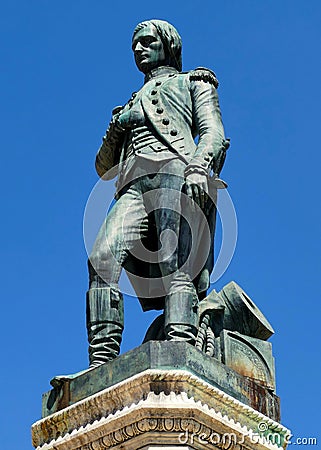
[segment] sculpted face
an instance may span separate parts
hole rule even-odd
[[[134,53],[135,62],[139,70],[145,74],[149,72],[153,69],[163,65],[167,65],[167,60],[164,47],[162,42],[154,26],[150,24],[140,30],[134,35],[132,43],[132,49]]]

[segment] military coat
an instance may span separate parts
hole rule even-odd
[[[135,118],[129,120],[130,128],[122,127],[120,119],[122,114],[129,113],[132,105],[138,97],[147,121],[160,144],[153,146],[151,150],[156,154],[166,148],[186,164],[185,174],[196,172],[209,175],[209,181],[213,171],[218,175],[223,164],[227,145],[225,138],[217,92],[218,83],[214,73],[208,69],[201,68],[185,73],[178,73],[175,68],[165,67],[154,70],[145,77],[145,84],[138,93],[134,93],[126,105],[114,109],[113,116],[96,157],[96,168],[98,175],[104,179],[110,179],[116,176],[121,177],[127,149],[129,132],[136,127]],[[212,244],[210,249],[199,249],[208,252],[208,257],[203,269],[194,282],[198,294],[206,292],[210,283],[210,275],[214,266],[213,245],[216,213],[216,209],[213,205],[206,213],[209,226],[211,230]],[[144,310],[162,308],[164,299],[140,299],[141,304]],[[157,276],[157,274],[148,274],[148,267],[133,261],[133,267],[138,267],[143,271],[142,276]]]
[[[208,69],[201,68],[185,73],[179,73],[173,68],[166,67],[155,69],[147,78],[141,94],[141,104],[145,114],[156,136],[174,153],[184,161],[189,168],[196,168],[209,174],[211,170],[225,149],[226,145],[217,92],[218,83],[214,73]],[[122,112],[129,109],[137,93],[135,93],[125,106],[115,108],[112,120],[103,139],[103,143],[98,152],[96,159],[96,168],[99,175],[106,179],[110,179],[117,175],[117,170],[110,170],[118,164],[122,165],[126,152],[124,148],[127,142],[128,129],[124,129],[119,123],[118,119]],[[130,125],[135,128],[135,121]],[[198,142],[194,143],[197,136]],[[153,150],[157,152],[157,146]]]

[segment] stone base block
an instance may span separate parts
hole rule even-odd
[[[212,448],[259,449],[286,448],[288,430],[277,422],[239,401],[186,370],[169,370],[149,369],[73,404],[35,423],[32,428],[33,444],[38,450],[96,450],[100,449],[129,450],[189,450],[193,449],[202,450]]]
[[[253,380],[238,373],[234,370],[212,357],[206,355],[196,348],[184,342],[166,341],[150,341],[88,372],[65,377],[61,383],[43,396],[42,418],[74,404],[105,389],[145,371],[152,370],[183,369],[225,392],[246,405],[250,406],[265,415],[278,422],[280,421],[280,410],[279,399],[272,390],[257,383]]]

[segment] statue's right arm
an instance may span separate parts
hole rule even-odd
[[[119,124],[119,108],[115,108],[113,112],[114,113],[111,121],[108,127],[105,135],[102,140],[102,144],[98,151],[96,156],[95,167],[98,175],[105,180],[109,180],[113,178],[117,175],[117,164],[119,163],[122,144],[124,139],[126,130]]]

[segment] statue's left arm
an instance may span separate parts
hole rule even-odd
[[[222,162],[222,155],[225,151],[227,144],[225,137],[219,104],[217,90],[218,82],[213,72],[208,69],[196,69],[189,74],[192,103],[193,125],[199,138],[198,144],[193,158],[186,168],[185,172],[187,187],[190,192],[194,191],[194,198],[197,194],[195,184],[203,190],[207,190],[207,178],[213,168],[216,173],[216,168],[221,169],[220,159]]]

